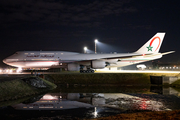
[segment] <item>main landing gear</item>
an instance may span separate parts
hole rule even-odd
[[[80,70],[80,73],[94,73],[94,70],[88,69],[90,70]]]
[[[80,66],[80,73],[94,73],[94,70],[92,68],[85,66]]]

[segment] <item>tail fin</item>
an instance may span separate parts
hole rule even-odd
[[[165,35],[165,33],[158,33],[155,35],[146,43],[138,50],[137,49],[136,53],[148,54],[153,53],[158,53],[160,48],[163,41],[163,39]]]

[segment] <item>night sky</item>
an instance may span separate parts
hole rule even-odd
[[[158,32],[167,32],[161,47],[160,52],[167,52],[173,50],[177,52],[164,56],[159,60],[163,62],[180,62],[180,52],[179,48],[180,44],[180,0],[0,0],[0,67],[5,67],[1,60],[18,51],[27,51],[25,50],[34,51],[44,50],[53,51],[66,51],[83,52],[83,47],[85,46],[94,51],[94,39],[97,39],[105,44],[107,44],[109,47],[98,46],[98,52],[116,52],[120,53],[127,52],[133,52],[137,50],[153,36]]]

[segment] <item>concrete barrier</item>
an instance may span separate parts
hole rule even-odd
[[[152,92],[165,95],[171,95],[180,96],[180,93],[178,91],[171,87],[155,86],[151,86],[150,88],[150,92]]]
[[[171,84],[179,79],[179,77],[173,76],[150,76],[150,80],[151,84],[161,85],[166,84]]]

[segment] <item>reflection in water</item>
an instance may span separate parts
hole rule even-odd
[[[162,102],[156,101],[152,99],[148,98],[143,98],[130,95],[124,94],[105,94],[106,101],[106,105],[109,106],[115,107],[118,108],[125,110],[144,110],[159,111],[164,110],[166,109]]]
[[[127,112],[144,111],[163,111],[180,109],[179,97],[179,92],[172,88],[166,88],[154,86],[150,89],[151,94],[141,94],[127,93],[129,94],[121,93],[48,93],[44,95],[34,97],[19,104],[13,105],[11,106],[15,109],[18,110],[27,111],[31,110],[32,111],[54,111],[58,112],[58,115],[64,115],[67,113],[68,117],[73,118],[72,116],[82,116],[79,118],[94,118],[116,114]],[[52,114],[47,114],[50,115]]]
[[[180,93],[178,91],[171,87],[168,87],[166,88],[162,86],[151,86],[150,91],[156,93],[166,95],[171,95],[180,96]]]
[[[174,105],[168,106],[173,103],[170,101],[174,102],[179,100],[179,98],[175,96],[166,95],[168,96],[166,96],[154,94],[134,94],[114,93],[50,93],[46,94],[39,100],[33,103],[25,104],[23,103],[12,106],[16,109],[21,110],[49,110],[61,110],[79,108],[90,108],[95,107],[95,112],[97,108],[98,107],[102,107],[115,108],[120,110],[121,111],[127,111],[142,110],[159,111],[163,111],[176,109],[178,108],[173,108]],[[171,101],[168,99],[171,98]]]
[[[41,99],[44,95],[44,94],[40,95],[37,95],[30,98],[22,102],[24,104],[33,103]]]
[[[12,106],[16,109],[22,110],[20,109],[27,110],[56,110],[71,109],[78,108],[85,108],[94,107],[90,104],[85,103],[81,102],[75,101],[72,100],[77,100],[79,97],[79,93],[77,93],[71,94],[73,93],[67,94],[60,94],[58,93],[54,94],[46,94],[39,100],[33,103],[27,104],[23,104],[23,103]]]

